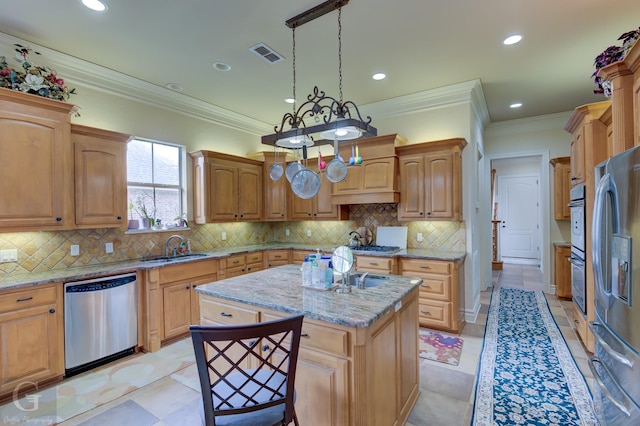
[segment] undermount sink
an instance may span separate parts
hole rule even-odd
[[[201,257],[207,256],[207,254],[201,253],[193,253],[191,254],[171,256],[160,256],[145,258],[140,259],[140,261],[145,262],[156,262],[163,263],[176,261]]]
[[[367,274],[364,278],[364,287],[369,288],[376,287],[388,281],[390,277],[382,275],[377,275]],[[359,283],[359,281],[364,273],[357,273],[350,275],[350,285],[357,288]]]

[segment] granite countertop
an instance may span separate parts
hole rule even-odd
[[[201,253],[200,257],[178,257],[170,262],[154,261],[138,259],[68,268],[17,274],[10,274],[0,277],[0,290],[67,281],[84,279],[107,275],[114,275],[141,270],[152,269],[185,262],[189,262],[212,258],[223,258],[235,254],[266,250],[286,249],[307,250],[311,253],[318,250],[329,253],[333,252],[336,246],[325,244],[316,245],[312,244],[290,243],[273,243],[228,247]],[[421,249],[407,249],[392,253],[354,251],[357,256],[406,257],[462,261],[467,253],[460,251],[445,251]]]
[[[553,244],[554,246],[563,247],[570,247],[571,245],[571,243],[570,242],[562,241],[554,241]]]
[[[421,279],[389,274],[390,280],[378,286],[361,290],[353,287],[351,293],[341,294],[331,291],[325,291],[302,287],[300,265],[285,265],[198,286],[196,292],[207,295],[283,312],[294,315],[303,314],[308,318],[353,327],[368,327],[390,310],[422,282]]]

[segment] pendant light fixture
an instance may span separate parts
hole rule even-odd
[[[297,103],[293,103],[293,111],[284,115],[279,126],[274,127],[274,134],[262,136],[261,140],[263,144],[280,146],[291,149],[298,149],[305,146],[332,144],[336,141],[352,140],[361,137],[372,137],[377,135],[377,129],[370,125],[372,117],[367,117],[366,122],[361,116],[357,105],[352,101],[344,101],[342,87],[342,39],[341,9],[350,0],[329,0],[286,21],[286,25],[293,30],[293,98],[296,99],[296,77],[295,32],[296,28],[319,17],[338,9],[338,65],[339,99],[330,96],[315,86],[312,93],[307,96],[307,100],[296,108]]]

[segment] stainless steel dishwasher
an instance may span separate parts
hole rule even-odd
[[[65,352],[65,373],[67,377],[105,363],[133,352],[137,343],[137,285],[136,274],[133,273],[65,283],[64,288]]]

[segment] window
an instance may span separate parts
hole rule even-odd
[[[179,218],[186,212],[184,196],[187,191],[184,187],[185,147],[161,142],[139,139],[134,139],[128,143],[127,154],[128,198],[131,218],[136,219],[148,218],[152,220],[151,226],[156,225],[159,219],[162,226],[176,223]]]

